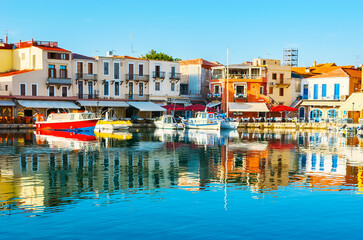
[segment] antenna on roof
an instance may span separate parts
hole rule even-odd
[[[356,68],[360,67],[359,66],[359,59],[360,55],[354,55],[356,59]]]
[[[136,53],[136,51],[134,51],[133,46],[134,37],[132,33],[130,31],[130,38],[131,50],[131,54]]]
[[[8,44],[8,30],[6,30],[4,31],[5,35],[5,43]]]

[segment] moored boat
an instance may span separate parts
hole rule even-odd
[[[129,120],[110,120],[109,117],[108,112],[106,112],[105,117],[105,119],[102,119],[98,121],[95,127],[95,130],[120,130],[127,129],[132,126],[132,122]]]
[[[184,128],[184,124],[183,122],[179,122],[173,117],[175,116],[169,115],[162,115],[158,120],[154,121],[155,126],[160,129],[182,129]]]
[[[216,130],[220,130],[221,128],[221,122],[220,120],[216,118],[215,114],[212,112],[197,112],[196,117],[194,118],[189,118],[187,122],[185,123],[185,127],[191,129],[201,129]]]
[[[51,113],[45,121],[39,121],[35,122],[37,130],[49,130],[70,131],[93,131],[99,119],[100,118],[96,118],[95,113],[83,112],[81,113]]]

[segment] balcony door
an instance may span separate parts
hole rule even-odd
[[[83,63],[81,62],[77,62],[77,75],[76,73],[77,77],[78,78],[82,78],[83,68]]]
[[[88,83],[88,99],[90,99],[94,98],[93,93],[93,83],[94,82],[90,81]]]
[[[155,66],[155,77],[160,77],[160,66],[156,65],[158,66]]]
[[[78,81],[78,98],[83,99],[84,90],[83,87],[83,81]]]
[[[134,78],[133,79],[134,71],[134,64],[130,63],[129,64],[129,80],[133,80]]]
[[[131,82],[129,82],[129,99],[133,99],[133,83]]]

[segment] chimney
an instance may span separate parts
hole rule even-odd
[[[108,57],[113,56],[113,51],[107,51],[107,55]]]
[[[310,68],[308,67],[306,67],[305,70],[306,73],[310,73]]]
[[[313,67],[316,67],[317,63],[316,61],[313,61]]]

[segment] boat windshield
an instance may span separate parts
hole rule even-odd
[[[93,118],[93,114],[91,113],[82,113],[81,116],[82,119],[92,119]]]

